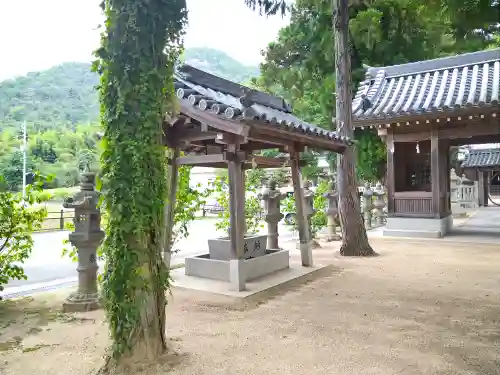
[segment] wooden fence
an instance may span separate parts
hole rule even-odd
[[[58,211],[49,211],[48,214],[43,223],[41,229],[35,231],[38,232],[64,230],[66,229],[66,223],[72,223],[74,218],[74,210],[64,210],[62,209]]]

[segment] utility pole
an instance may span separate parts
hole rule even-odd
[[[27,128],[26,121],[24,121],[23,124],[23,143],[22,147],[23,155],[23,171],[22,190],[22,194],[23,200],[25,199],[26,195],[26,176],[27,170],[26,172],[27,164]]]

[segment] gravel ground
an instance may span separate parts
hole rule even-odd
[[[335,266],[331,274],[252,306],[238,308],[202,301],[197,294],[187,291],[176,291],[168,309],[167,334],[175,353],[168,358],[169,362],[148,369],[140,374],[250,374],[324,375],[339,374],[385,375],[440,374],[500,374],[500,272],[500,246],[478,244],[474,246],[436,241],[377,240],[371,241],[380,257],[368,259],[341,258],[338,254],[338,243],[314,251],[317,263],[331,263]],[[7,375],[80,375],[92,373],[99,367],[108,344],[107,331],[101,311],[75,316],[57,314],[64,293],[57,293],[31,300],[24,300],[15,305],[0,305],[0,373]]]

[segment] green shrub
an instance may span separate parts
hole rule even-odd
[[[33,246],[32,234],[34,230],[40,229],[44,220],[47,215],[47,209],[43,206],[34,206],[35,203],[41,203],[42,199],[34,193],[38,193],[42,191],[43,182],[36,182],[32,185],[27,186],[25,198],[23,200],[22,195],[10,192],[6,183],[2,175],[0,178],[0,290],[3,290],[3,286],[11,279],[27,279],[22,265],[30,256]]]

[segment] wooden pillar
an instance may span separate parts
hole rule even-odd
[[[489,199],[488,198],[486,194],[485,195],[484,182],[485,182],[484,177],[484,171],[478,170],[476,170],[477,175],[478,187],[478,206],[482,208],[485,204],[485,200]]]
[[[487,171],[483,173],[483,178],[484,192],[485,198],[484,205],[486,208],[489,204],[489,195],[490,191],[489,190],[492,177],[492,171]]]
[[[227,147],[229,160],[228,165],[229,201],[230,219],[230,241],[231,251],[233,259],[230,260],[230,280],[231,288],[236,291],[241,291],[245,290],[245,285],[246,277],[244,267],[244,246],[245,224],[245,194],[243,170],[242,165],[242,161],[238,159],[239,144],[231,143]]]
[[[489,186],[491,177],[490,176],[490,172],[488,171],[479,171],[478,169],[478,184],[479,206],[484,206],[484,207],[488,206],[489,202]]]
[[[176,201],[176,196],[178,184],[178,167],[177,160],[179,156],[179,148],[175,148],[168,151],[169,161],[167,168],[167,176],[168,180],[167,185],[167,202],[165,202],[164,214],[165,216],[164,247],[164,261],[168,268],[170,266],[173,229],[174,223],[174,217]]]
[[[431,148],[430,152],[431,160],[431,178],[432,200],[432,212],[434,217],[439,218],[441,213],[441,207],[440,203],[443,191],[442,190],[442,173],[444,173],[442,166],[442,150],[440,150],[441,143],[439,139],[439,134],[438,129],[433,127],[431,130]]]
[[[296,217],[299,233],[299,242],[301,257],[302,266],[309,267],[313,266],[313,263],[311,247],[305,209],[305,205],[300,168],[300,157],[299,152],[294,149],[290,153],[292,179],[294,190],[294,194],[296,205]]]
[[[451,172],[450,151],[450,147],[449,143],[447,144],[446,153],[445,173],[446,179],[445,185],[446,197],[446,208],[447,214],[452,215],[451,204]]]
[[[228,163],[228,178],[229,188],[230,232],[231,250],[234,257],[238,259],[243,259],[244,255],[243,249],[244,245],[245,219],[244,205],[245,193],[243,182],[244,179],[243,174],[242,163],[237,158],[237,153],[239,150],[239,145],[235,144],[228,144],[228,153],[230,153],[232,158]]]
[[[439,142],[439,150],[438,154],[439,162],[439,169],[440,173],[439,178],[439,194],[439,217],[445,217],[451,214],[448,203],[450,194],[449,190],[449,161],[448,163],[449,155],[449,141],[441,139]]]
[[[244,213],[242,217],[243,218],[242,222],[243,230],[244,237],[247,233],[247,232],[245,216],[246,215],[245,210],[246,189],[246,175],[243,162],[241,165],[242,169],[241,176],[241,184],[243,191],[243,199],[241,203],[240,201],[241,206],[240,208]]]
[[[387,131],[386,139],[387,157],[386,185],[387,191],[387,202],[388,216],[392,216],[395,211],[394,203],[395,183],[395,171],[394,164],[395,150],[395,146],[393,130],[389,128]],[[404,155],[400,155],[401,158]]]

